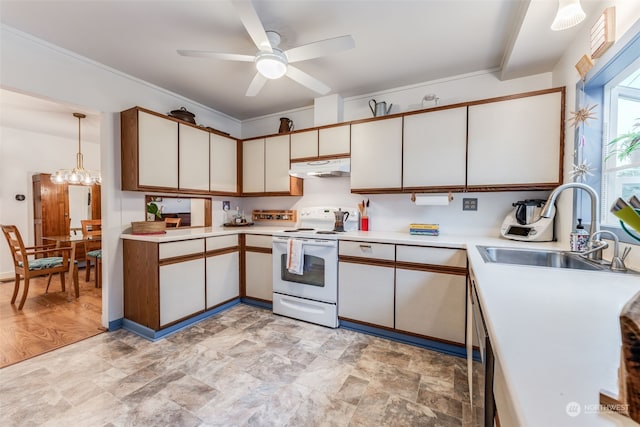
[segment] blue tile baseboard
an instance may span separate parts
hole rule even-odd
[[[253,306],[270,310],[272,309],[272,303],[267,302],[259,300],[257,300],[250,298],[244,297],[240,299],[242,303]]]
[[[190,326],[200,321],[210,317],[228,309],[240,303],[240,299],[238,298],[205,312],[163,329],[158,331],[152,329],[125,318],[122,321],[122,328],[127,330],[151,341],[156,341],[181,330]]]
[[[118,318],[120,319],[113,320],[108,323],[108,331],[114,331],[119,329],[123,327],[123,318]]]
[[[457,357],[466,358],[466,347],[458,346],[424,338],[417,337],[370,326],[344,320],[340,320],[340,327],[351,330],[379,337],[436,351]],[[480,356],[478,351],[473,351],[473,359],[480,362]]]

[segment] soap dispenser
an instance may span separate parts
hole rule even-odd
[[[582,224],[582,219],[578,219],[578,223],[575,228],[570,235],[570,250],[574,252],[583,252],[587,250],[587,246],[589,238],[589,235]]]

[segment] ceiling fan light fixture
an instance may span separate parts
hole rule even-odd
[[[260,74],[269,79],[278,79],[285,75],[287,71],[287,61],[283,53],[274,49],[274,53],[264,52],[259,53],[256,59],[256,68]]]
[[[552,31],[561,31],[572,27],[580,23],[585,19],[586,15],[581,6],[579,0],[559,0],[559,4],[557,13],[550,27]]]

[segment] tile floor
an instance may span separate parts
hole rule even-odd
[[[267,310],[241,304],[153,344],[124,330],[103,334],[0,370],[0,426],[346,426],[473,426],[482,409],[469,405],[466,360],[342,329],[334,330],[274,315]],[[474,402],[481,402],[480,396],[474,396]]]

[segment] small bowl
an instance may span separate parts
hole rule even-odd
[[[195,125],[196,123],[194,114],[188,111],[187,111],[185,107],[182,107],[178,110],[174,110],[169,113],[169,116],[188,122]]]

